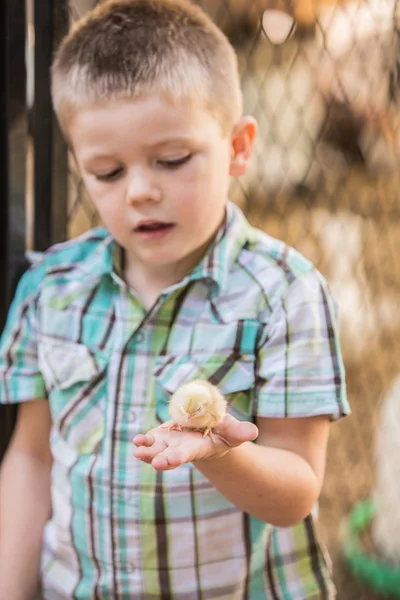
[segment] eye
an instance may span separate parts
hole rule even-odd
[[[192,159],[192,154],[188,154],[180,158],[171,160],[160,160],[159,159],[158,164],[166,168],[171,170],[176,169],[190,161],[191,157]]]
[[[113,170],[107,173],[95,175],[96,179],[100,181],[107,182],[113,181],[119,177],[123,171],[123,170],[122,166],[118,168]]]
[[[201,411],[202,410],[202,406],[200,406],[196,409],[195,413],[197,413]]]

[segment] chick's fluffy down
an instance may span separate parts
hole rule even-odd
[[[199,429],[210,431],[214,427],[223,420],[227,410],[227,402],[219,390],[213,385],[207,381],[203,380],[195,380],[181,386],[171,397],[169,405],[169,414],[175,425],[186,428]]]

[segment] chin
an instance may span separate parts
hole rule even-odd
[[[149,256],[145,257],[145,261],[148,266],[154,268],[158,268],[156,269],[162,268],[169,269],[177,264],[184,258],[180,255],[176,254],[167,255],[165,251],[161,251]]]
[[[154,253],[150,253],[146,258],[146,262],[151,265],[161,267],[163,266],[167,268],[172,266],[177,265],[182,262],[187,260],[196,253],[196,249],[192,249],[180,248],[175,251],[171,248],[170,249],[167,244],[166,247],[157,249]]]

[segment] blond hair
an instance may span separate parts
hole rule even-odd
[[[54,109],[62,127],[65,131],[70,116],[83,107],[123,98],[136,98],[148,93],[162,93],[174,102],[185,100],[201,102],[206,109],[216,114],[224,130],[233,126],[241,116],[242,102],[236,54],[224,34],[202,10],[187,0],[109,0],[99,5],[75,24],[64,40],[56,53],[52,68],[52,96]]]

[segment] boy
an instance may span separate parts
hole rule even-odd
[[[311,512],[319,496],[323,480],[329,420],[348,413],[342,363],[335,329],[333,304],[324,279],[296,251],[250,227],[239,210],[226,200],[230,175],[236,177],[246,172],[256,131],[254,120],[243,116],[235,54],[224,36],[201,11],[184,0],[118,0],[101,4],[72,30],[58,51],[53,66],[53,104],[80,173],[105,226],[53,248],[21,280],[1,342],[1,402],[20,402],[17,426],[1,471],[0,600],[31,600],[40,578],[41,598],[50,599],[274,599],[297,600],[335,597],[327,568],[314,533]],[[183,382],[203,378],[218,386],[230,404],[230,414],[214,431],[213,441],[197,432],[171,431],[159,426],[168,419],[168,398]]]

